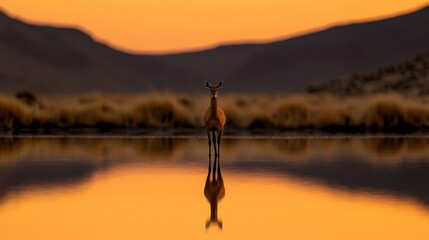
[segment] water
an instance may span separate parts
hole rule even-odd
[[[208,166],[208,148],[206,139],[193,137],[113,138],[102,137],[60,138],[51,137],[25,138],[0,138],[0,239],[220,239],[429,239],[429,189],[429,137],[403,137],[329,137],[309,138],[305,137],[281,138],[229,138],[222,141],[220,163],[221,175],[214,184],[211,176],[207,182]],[[223,185],[224,197],[220,190]]]

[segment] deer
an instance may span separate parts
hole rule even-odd
[[[210,157],[209,159],[208,174],[206,180],[204,191],[205,196],[210,205],[210,217],[205,224],[205,228],[208,229],[212,225],[217,225],[221,229],[223,228],[223,224],[221,220],[218,219],[218,202],[225,197],[225,188],[223,179],[221,173],[218,157],[215,156],[213,167],[213,171],[211,167]]]
[[[225,190],[223,180],[220,169],[220,143],[226,120],[224,112],[218,105],[218,94],[219,90],[222,86],[222,80],[215,86],[213,86],[209,83],[205,81],[206,87],[210,89],[211,97],[210,107],[205,111],[204,118],[205,128],[207,133],[209,149],[209,162],[208,173],[204,190],[204,194],[207,200],[209,201],[211,210],[210,213],[210,219],[206,220],[206,230],[210,225],[215,224],[222,229],[222,221],[218,220],[217,211],[218,202],[225,196]],[[215,154],[212,170],[211,163],[211,147],[212,141],[214,144],[214,150]],[[210,179],[210,175],[212,175],[212,179]],[[210,135],[210,134],[212,134],[212,139]]]
[[[211,100],[210,105],[204,115],[204,120],[206,132],[207,132],[209,148],[209,158],[211,155],[211,145],[213,140],[214,146],[215,157],[220,155],[220,144],[221,138],[224,128],[226,122],[226,118],[224,112],[218,105],[218,94],[219,90],[222,86],[222,80],[216,86],[212,86],[209,82],[205,82],[207,88],[209,88],[211,93]],[[212,138],[211,140],[210,133],[212,133]]]

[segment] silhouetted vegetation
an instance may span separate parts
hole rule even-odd
[[[421,96],[429,94],[429,52],[423,54],[419,54],[412,58],[401,63],[386,66],[373,71],[354,74],[348,77],[334,79],[326,83],[312,85],[307,88],[307,92],[312,93],[328,93],[336,95],[347,96],[353,95],[358,96],[362,95],[386,93],[398,93],[410,96]]]
[[[16,93],[15,96],[17,99],[30,106],[35,105],[33,104],[37,103],[37,99],[35,95],[31,92],[27,91],[20,91]]]
[[[219,101],[227,116],[227,129],[245,129],[304,130],[338,132],[408,132],[429,129],[429,107],[425,105],[429,99],[424,97],[408,98],[400,95],[390,94],[383,94],[360,97],[345,97],[322,94],[304,94],[285,96],[268,96],[230,95],[222,96]],[[96,129],[104,131],[109,131],[113,129],[170,129],[203,128],[203,114],[209,105],[209,98],[205,96],[194,96],[163,94],[153,94],[144,96],[124,96],[90,95],[71,97],[38,97],[30,104],[22,99],[10,96],[0,96],[0,127],[3,131],[26,132],[54,132],[58,130],[65,131],[76,129]]]

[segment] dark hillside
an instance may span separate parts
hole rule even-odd
[[[267,44],[244,44],[223,46],[203,51],[158,56],[129,54],[113,49],[102,43],[95,41],[88,35],[78,29],[32,25],[0,13],[0,70],[1,92],[13,92],[24,90],[50,94],[97,92],[110,93],[132,93],[156,91],[168,91],[194,93],[207,91],[203,85],[203,81],[225,81],[225,92],[263,93],[270,94],[301,90],[310,84],[326,82],[331,79],[377,68],[398,62],[429,50],[429,32],[425,23],[429,23],[429,7],[412,13],[382,20],[334,27],[321,31]]]

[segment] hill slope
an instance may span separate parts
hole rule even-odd
[[[326,81],[331,78],[350,74],[354,72],[370,69],[401,61],[422,52],[429,51],[429,32],[425,23],[429,22],[429,6],[416,12],[383,20],[334,27],[322,31],[268,44],[225,46],[203,52],[163,56],[168,62],[179,66],[184,69],[200,74],[202,78],[211,79],[211,77],[225,80],[228,86],[235,91],[252,92],[281,92],[299,89],[316,82]],[[203,68],[203,72],[198,70]]]
[[[429,51],[429,32],[425,23],[429,22],[429,6],[416,12],[383,20],[334,27],[318,32],[267,44],[249,44],[222,46],[204,51],[157,56],[128,54],[111,48],[94,40],[86,34],[76,29],[47,27],[28,24],[0,13],[0,80],[2,84],[1,91],[12,92],[25,89],[41,93],[77,93],[98,91],[103,92],[121,92],[126,93],[148,91],[160,91],[167,90],[192,93],[205,90],[202,83],[206,81],[225,81],[225,91],[252,93],[279,93],[303,89],[308,85],[357,72],[375,68],[404,60],[417,54]]]
[[[384,93],[398,93],[409,96],[420,96],[429,94],[429,52],[423,54],[419,54],[414,57],[400,63],[388,65],[375,70],[352,74],[351,76],[331,80],[325,83],[315,84],[307,88],[307,92],[312,93],[330,93],[335,95],[346,96],[356,95],[356,96],[377,94]]]
[[[175,87],[176,83],[170,79],[191,79],[193,78],[181,70],[159,61],[152,57],[127,54],[113,49],[95,41],[88,35],[78,30],[70,28],[58,28],[32,25],[24,23],[0,13],[0,68],[1,90],[6,91],[13,91],[25,89],[43,93],[73,93],[99,91],[104,92],[133,92],[153,90]]]

